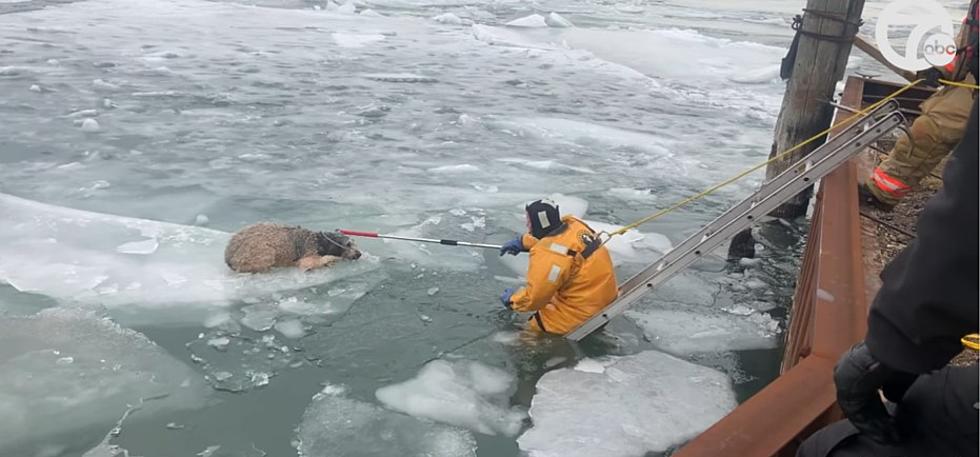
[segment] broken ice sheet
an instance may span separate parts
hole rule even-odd
[[[287,319],[279,321],[275,324],[274,328],[285,337],[291,339],[297,339],[302,337],[306,334],[302,322],[298,319]]]
[[[52,308],[29,317],[10,317],[0,320],[0,411],[0,437],[0,455],[9,455],[3,450],[31,443],[43,436],[51,436],[90,426],[110,426],[129,405],[135,404],[142,398],[167,395],[146,405],[139,414],[151,415],[162,411],[197,408],[205,405],[208,390],[197,373],[182,362],[174,358],[140,333],[121,327],[112,321],[90,312]]]
[[[275,306],[270,304],[258,304],[246,306],[242,310],[245,316],[239,321],[242,325],[256,331],[261,332],[267,331],[274,326],[279,313]]]
[[[301,457],[345,456],[351,457],[401,456],[450,457],[476,457],[476,442],[470,431],[408,416],[381,408],[372,404],[348,398],[343,387],[327,386],[324,391],[315,395],[303,415],[302,421],[296,431],[295,445]]]
[[[737,313],[727,312],[708,314],[702,311],[671,310],[663,309],[645,309],[628,311],[625,315],[636,322],[650,340],[662,350],[676,355],[683,356],[695,353],[732,351],[754,349],[767,349],[776,347],[780,331],[779,323],[768,314],[742,307],[733,309]]]
[[[307,362],[306,358],[272,333],[260,334],[246,331],[242,333],[229,333],[215,329],[202,334],[196,339],[186,344],[193,361],[201,366],[205,374],[204,378],[215,389],[233,392],[242,392],[268,385],[280,371],[299,366]]]
[[[509,407],[507,393],[514,381],[513,376],[506,372],[477,362],[435,360],[425,365],[415,378],[376,390],[376,397],[388,408],[418,417],[430,419],[467,428],[485,434],[500,434],[512,436],[517,434],[526,415],[520,410]]]
[[[159,242],[154,238],[146,240],[130,242],[119,245],[116,249],[117,252],[125,254],[148,255],[154,253],[159,246]]]
[[[662,452],[698,434],[736,407],[735,397],[728,376],[715,370],[681,360],[656,350],[623,357],[608,357],[596,362],[603,370],[564,368],[550,371],[539,380],[529,413],[534,425],[518,438],[519,447],[533,457],[628,457],[641,456],[651,452]]]
[[[232,272],[219,260],[231,234],[205,228],[85,211],[42,203],[0,193],[0,211],[6,223],[0,227],[0,280],[23,292],[33,292],[61,300],[106,306],[112,311],[121,308],[157,309],[183,305],[206,309],[225,306],[243,298],[268,296],[280,291],[299,290],[349,279],[357,282],[379,267],[378,259],[368,256],[330,268],[304,272],[294,269],[285,269],[264,275],[243,275]],[[154,323],[169,316],[178,320],[188,313],[160,313]]]

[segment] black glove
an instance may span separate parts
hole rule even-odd
[[[894,418],[887,411],[878,392],[882,388],[890,401],[898,402],[918,375],[895,370],[883,364],[875,358],[862,341],[850,349],[837,363],[834,373],[838,404],[851,423],[864,434],[875,441],[884,444],[895,444],[901,439]]]
[[[924,84],[931,87],[938,87],[942,84],[938,81],[941,79],[944,79],[944,75],[938,68],[934,67],[930,67],[926,69],[917,72],[916,77],[918,79],[925,79]]]

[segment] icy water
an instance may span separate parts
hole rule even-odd
[[[775,377],[798,250],[793,226],[761,234],[762,259],[730,273],[719,256],[686,272],[597,335],[575,346],[559,339],[528,340],[518,333],[525,318],[501,309],[499,291],[520,283],[521,259],[499,259],[496,253],[428,245],[359,241],[367,256],[332,269],[305,274],[287,271],[256,277],[233,275],[223,266],[222,251],[230,233],[252,222],[272,220],[322,229],[347,228],[502,244],[523,229],[522,204],[546,196],[601,228],[629,223],[765,158],[782,94],[777,67],[791,36],[787,24],[803,2],[679,2],[372,0],[342,6],[302,1],[219,2],[193,0],[0,1],[0,313],[0,456],[138,456],[367,456],[662,455],[684,443]],[[621,281],[759,185],[756,176],[621,238],[611,245]],[[855,57],[854,68],[878,68]]]

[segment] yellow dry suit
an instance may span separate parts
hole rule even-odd
[[[531,319],[531,328],[555,334],[565,334],[576,327],[615,300],[618,294],[618,288],[612,260],[607,249],[595,241],[596,233],[583,222],[571,216],[562,217],[564,227],[538,240],[528,233],[522,237],[523,247],[529,251],[530,258],[526,285],[511,296],[512,310],[520,312],[535,312]]]

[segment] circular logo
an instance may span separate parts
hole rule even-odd
[[[956,48],[952,37],[954,33],[953,22],[945,8],[935,0],[898,0],[889,4],[882,10],[875,27],[875,38],[880,51],[887,61],[900,68],[911,71],[919,71],[934,66],[941,66],[950,63],[955,55]],[[900,54],[895,48],[888,34],[892,28],[910,29],[903,47],[904,54]]]
[[[924,58],[931,66],[944,66],[952,62],[955,58],[957,48],[953,37],[944,33],[937,33],[925,42],[922,52]]]

